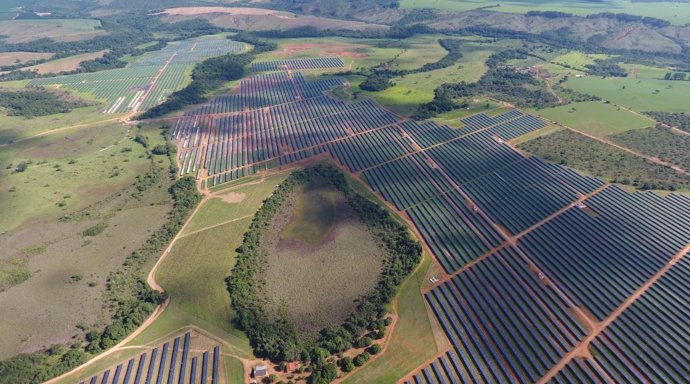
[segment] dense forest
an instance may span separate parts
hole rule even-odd
[[[232,298],[232,305],[236,315],[235,324],[247,334],[256,355],[273,361],[300,360],[311,363],[313,375],[310,382],[327,383],[336,378],[330,374],[333,368],[328,366],[326,359],[329,355],[341,353],[355,345],[359,346],[366,342],[366,338],[382,338],[387,322],[384,318],[387,304],[392,300],[400,283],[415,267],[421,258],[421,245],[411,237],[406,227],[393,219],[385,209],[356,193],[349,185],[343,173],[332,166],[318,165],[293,172],[262,205],[244,236],[243,244],[237,249],[238,255],[236,264],[227,280],[228,289]],[[295,187],[307,182],[313,182],[326,185],[331,185],[344,193],[350,207],[388,251],[383,270],[375,290],[359,300],[355,312],[351,314],[339,329],[324,329],[315,343],[308,343],[300,339],[293,324],[286,320],[271,321],[260,304],[260,288],[255,282],[262,262],[261,245],[262,236],[270,226],[275,215]]]
[[[89,105],[89,103],[62,93],[51,92],[41,88],[36,88],[28,90],[12,90],[0,88],[0,108],[4,108],[8,116],[22,116],[28,118],[50,115],[60,113],[67,113],[76,108]]]

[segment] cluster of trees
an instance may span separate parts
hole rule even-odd
[[[627,72],[621,66],[614,62],[610,60],[595,60],[595,64],[586,64],[585,67],[588,73],[592,75],[606,77],[627,77]]]
[[[396,70],[377,68],[370,70],[368,74],[366,72],[358,73],[368,77],[360,84],[360,88],[367,91],[375,92],[384,90],[394,85],[391,80],[394,77],[404,76],[410,74],[427,72],[448,67],[457,62],[462,56],[461,48],[462,46],[462,41],[458,39],[451,39],[446,38],[438,40],[439,44],[448,52],[445,56],[435,62],[425,64],[419,68],[408,70]]]
[[[551,19],[562,18],[568,18],[574,16],[570,13],[568,13],[556,11],[530,11],[526,13],[526,16],[536,16],[543,17]]]
[[[332,374],[335,366],[325,360],[332,354],[341,353],[360,343],[361,336],[368,331],[369,345],[372,338],[382,338],[385,334],[385,328],[391,321],[384,318],[387,304],[392,300],[400,283],[417,265],[421,257],[421,245],[411,237],[406,227],[397,222],[381,207],[353,191],[342,173],[333,166],[318,165],[313,167],[293,172],[262,205],[244,236],[243,244],[237,249],[238,255],[236,264],[226,281],[232,300],[236,325],[247,334],[256,355],[278,361],[299,359],[306,362],[311,362],[313,374],[311,380],[315,383],[326,383],[335,378]],[[261,241],[264,233],[270,226],[276,213],[296,187],[307,182],[331,185],[344,193],[352,210],[387,249],[387,257],[376,288],[370,293],[360,299],[355,310],[346,320],[340,328],[322,330],[319,338],[314,342],[306,342],[300,338],[293,324],[287,319],[271,320],[261,305],[261,287],[255,283],[263,262],[261,250]]]
[[[665,80],[683,81],[686,80],[687,74],[688,73],[680,72],[669,72],[665,74],[664,79]]]
[[[595,176],[604,178],[614,183],[619,183],[633,186],[640,189],[675,190],[680,188],[687,189],[690,185],[690,178],[680,174],[670,168],[652,163],[643,158],[634,155],[569,130],[563,130],[522,143],[519,148],[550,161],[584,171]]]
[[[553,95],[544,89],[543,84],[531,74],[527,72],[519,72],[512,68],[504,65],[507,60],[514,59],[525,59],[528,55],[524,50],[507,50],[491,55],[486,63],[489,69],[478,82],[472,83],[463,82],[457,83],[445,83],[436,89],[434,99],[430,102],[419,106],[414,116],[415,119],[426,119],[462,106],[457,104],[454,100],[471,97],[482,94],[491,95],[512,103],[525,107],[543,108],[556,105],[557,101]]]
[[[433,29],[423,24],[415,23],[416,24],[404,25],[396,24],[387,29],[382,28],[374,29],[353,30],[347,29],[321,29],[311,26],[298,27],[287,30],[275,30],[257,31],[253,32],[254,36],[265,38],[295,38],[318,37],[337,37],[360,38],[383,39],[403,39],[411,37],[417,34],[432,33]]]
[[[245,67],[255,59],[255,54],[272,50],[276,48],[275,44],[258,40],[249,35],[233,36],[233,39],[252,43],[255,47],[251,53],[237,54],[229,54],[208,59],[196,66],[192,73],[192,82],[184,88],[171,94],[166,101],[142,114],[141,118],[146,119],[159,117],[171,112],[179,110],[187,106],[205,102],[209,93],[219,88],[226,82],[243,78],[245,71]]]
[[[674,113],[655,111],[644,112],[645,114],[653,118],[659,122],[666,125],[678,128],[684,131],[690,132],[690,115],[683,112],[678,113]]]
[[[4,108],[9,116],[22,116],[28,118],[50,115],[60,113],[66,113],[71,112],[73,108],[89,105],[85,102],[74,98],[68,98],[40,88],[28,90],[0,90],[0,107]]]
[[[387,9],[396,9],[400,6],[398,0],[353,0],[343,1],[321,0],[275,0],[271,2],[272,8],[277,8],[299,13],[305,13],[338,18],[352,18],[361,13],[373,14],[384,11]],[[261,6],[261,3],[256,4]]]
[[[604,13],[591,14],[586,17],[589,18],[605,18],[612,19],[627,23],[634,22],[640,22],[651,27],[656,28],[662,28],[670,26],[671,24],[669,21],[652,17],[645,16],[641,16],[622,13],[602,12]]]

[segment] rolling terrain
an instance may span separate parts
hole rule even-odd
[[[78,6],[73,0],[33,1],[21,5],[6,0],[0,7],[0,210],[0,307],[4,308],[0,329],[0,383],[94,384],[291,382],[296,383],[684,383],[690,375],[687,345],[690,235],[690,175],[687,94],[690,43],[685,2],[503,2],[429,0],[324,2],[320,0],[227,3],[178,1],[150,4],[121,0]]]

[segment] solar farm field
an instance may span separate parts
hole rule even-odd
[[[294,59],[259,62],[252,63],[252,69],[257,72],[262,71],[291,70],[304,70],[315,69],[340,68],[344,66],[344,62],[338,57],[321,57],[317,58]]]
[[[102,111],[106,114],[143,111],[161,103],[172,93],[180,88],[185,81],[189,68],[193,65],[210,57],[231,53],[238,53],[247,49],[245,44],[223,38],[207,39],[198,38],[171,43],[161,50],[144,54],[136,61],[128,67],[91,73],[85,73],[32,80],[28,86],[53,86],[72,90],[87,94],[106,102],[106,106]]]
[[[480,114],[462,118],[455,128],[432,122],[418,122],[402,119],[366,98],[348,102],[329,96],[328,89],[348,84],[335,77],[308,81],[297,71],[276,71],[243,80],[236,92],[218,97],[178,119],[172,137],[179,142],[180,175],[191,174],[213,186],[317,156],[331,158],[364,182],[414,226],[442,272],[431,288],[423,290],[429,307],[452,346],[408,375],[402,382],[416,383],[683,382],[690,362],[685,334],[689,304],[686,299],[688,268],[683,258],[690,248],[690,198],[676,193],[663,197],[652,192],[630,193],[596,178],[583,176],[570,169],[529,156],[513,148],[509,141],[547,126],[541,119],[519,110],[509,110],[495,116]],[[665,330],[657,337],[647,324],[663,324]],[[659,351],[669,351],[675,358],[666,360]],[[630,339],[631,334],[645,335],[645,339]]]
[[[208,348],[208,339],[190,331],[158,346],[148,349],[141,354],[97,374],[80,380],[78,384],[143,384],[147,383],[208,384],[226,384],[225,375],[222,360],[222,351],[219,345]]]

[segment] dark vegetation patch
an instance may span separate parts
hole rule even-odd
[[[627,131],[610,137],[615,142],[650,156],[657,157],[665,161],[678,166],[686,170],[690,170],[690,136],[680,133],[676,133],[668,129],[661,127],[651,127],[651,128]]]
[[[659,122],[682,130],[690,133],[690,115],[683,112],[679,113],[660,112],[656,111],[651,111],[649,112],[645,112],[645,114],[653,118]]]
[[[519,144],[519,148],[547,160],[580,170],[615,183],[630,185],[640,189],[674,190],[690,188],[690,178],[671,169],[648,161],[644,159],[614,147],[569,130],[562,130]]]
[[[592,64],[586,64],[585,67],[588,73],[592,75],[606,77],[627,77],[627,71],[615,62],[620,59],[609,59],[607,60],[597,60]]]
[[[6,89],[0,88],[0,108],[5,109],[7,115],[12,116],[22,116],[28,118],[70,112],[75,108],[86,106],[91,104],[80,99],[73,97],[66,93],[62,92],[48,91],[44,89]]]
[[[530,72],[520,71],[504,64],[510,59],[524,59],[528,58],[528,53],[521,50],[506,50],[490,56],[486,63],[489,69],[478,82],[472,83],[463,82],[457,83],[445,83],[436,89],[434,98],[431,102],[420,105],[415,114],[414,119],[427,119],[466,105],[465,103],[459,104],[454,101],[458,99],[466,99],[481,95],[490,96],[524,107],[543,108],[557,105],[558,101],[553,95],[546,90],[542,81],[536,78]]]
[[[321,329],[340,326],[355,309],[357,300],[375,289],[386,252],[366,226],[351,209],[343,193],[330,185],[324,185],[317,181],[298,186],[289,194],[276,214],[271,225],[261,239],[262,267],[258,275],[267,312],[272,321],[293,323],[301,339],[310,342],[317,340]]]
[[[312,362],[314,371],[318,373],[326,364],[326,357],[330,354],[340,353],[351,348],[367,330],[373,331],[372,336],[382,336],[385,328],[384,318],[388,305],[394,296],[400,283],[415,268],[421,257],[421,245],[411,237],[406,227],[389,216],[388,212],[377,204],[356,193],[349,185],[344,175],[333,166],[319,165],[310,168],[293,172],[277,189],[271,197],[265,200],[261,209],[256,214],[238,252],[237,262],[227,280],[228,289],[232,298],[232,306],[236,313],[236,324],[247,334],[256,355],[278,361],[300,359]],[[376,288],[360,298],[354,310],[340,326],[322,330],[316,342],[304,342],[292,323],[284,320],[272,321],[261,302],[262,288],[257,282],[263,264],[262,241],[284,203],[294,190],[308,182],[331,186],[344,195],[349,208],[366,226],[368,230],[385,251],[386,255],[383,262],[383,271],[378,277]],[[306,280],[301,283],[308,286],[310,282]]]
[[[374,68],[361,72],[350,72],[347,74],[354,74],[368,76],[360,85],[361,89],[374,92],[381,91],[393,86],[391,79],[394,77],[403,77],[409,74],[422,73],[449,67],[463,57],[461,50],[462,44],[462,39],[438,39],[439,44],[449,52],[446,55],[437,61],[432,63],[428,63],[416,69],[404,70],[392,70],[385,68]]]
[[[15,285],[22,283],[31,277],[31,273],[28,269],[26,260],[15,258],[11,258],[7,259],[0,259],[0,293]]]

